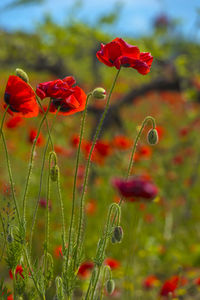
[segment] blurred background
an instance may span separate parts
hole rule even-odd
[[[199,181],[200,143],[199,139],[200,121],[200,0],[123,0],[119,1],[111,0],[92,1],[88,0],[0,0],[0,92],[2,112],[3,96],[8,76],[18,68],[24,69],[29,75],[31,84],[35,88],[37,83],[73,75],[86,93],[100,85],[109,91],[116,72],[115,68],[110,68],[100,63],[95,56],[101,42],[106,43],[119,36],[130,43],[139,47],[141,51],[150,52],[155,57],[149,75],[143,76],[132,69],[123,68],[111,101],[111,108],[108,113],[101,135],[102,150],[98,155],[98,160],[93,162],[91,183],[88,187],[86,199],[86,246],[83,256],[83,261],[91,260],[94,256],[97,242],[104,226],[109,203],[119,200],[119,195],[111,185],[112,175],[124,177],[130,156],[130,148],[139,126],[147,115],[155,116],[160,140],[156,147],[147,146],[145,130],[139,144],[132,174],[154,181],[159,189],[159,195],[153,203],[127,202],[122,207],[122,223],[124,231],[123,243],[116,245],[109,245],[106,255],[113,258],[116,263],[113,272],[116,283],[115,297],[119,299],[143,299],[154,300],[158,298],[163,283],[173,275],[182,276],[187,280],[177,288],[177,297],[182,300],[199,299],[200,269],[200,219],[199,210],[200,190]],[[80,114],[67,117],[59,117],[55,127],[53,136],[62,174],[62,188],[66,212],[71,211],[71,197],[75,162],[80,122]],[[38,118],[13,122],[11,116],[6,116],[5,131],[12,162],[17,196],[22,195],[31,145],[33,140],[31,131],[38,129]],[[61,256],[59,252],[61,245],[59,211],[56,188],[53,188],[51,207],[51,252],[55,259],[55,274],[59,274],[61,267]],[[43,148],[47,137],[46,128],[43,128],[35,159],[35,167],[31,180],[28,227],[30,229],[38,191],[38,185]],[[106,101],[93,101],[89,106],[84,140],[91,140]],[[43,250],[43,243],[37,243],[44,239],[44,214],[46,191],[44,182],[38,216],[33,253],[40,257]],[[2,159],[0,166],[0,188],[3,208],[9,200],[9,184],[6,165]],[[80,192],[84,172],[85,156],[83,151],[79,171],[78,192]],[[81,278],[76,298],[80,299],[86,288],[88,278]],[[1,272],[8,281],[8,269],[4,264],[1,268]],[[153,281],[144,281],[151,275],[157,278]],[[49,292],[49,300],[53,297],[53,287]],[[69,224],[69,215],[65,214],[67,225]],[[49,116],[50,123],[53,117]]]

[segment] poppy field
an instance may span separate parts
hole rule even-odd
[[[199,182],[200,144],[199,140],[200,122],[200,82],[199,43],[177,35],[176,28],[172,27],[167,18],[161,16],[156,20],[153,35],[136,39],[113,36],[80,23],[69,24],[64,38],[66,28],[57,25],[47,18],[38,29],[37,35],[21,33],[0,33],[0,40],[3,46],[0,50],[0,58],[3,68],[0,74],[1,91],[0,124],[0,153],[1,157],[0,172],[0,244],[0,300],[30,300],[80,300],[127,299],[140,300],[200,300],[200,218],[199,209],[200,189]]]

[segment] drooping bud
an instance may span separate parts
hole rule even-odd
[[[56,165],[52,167],[50,171],[50,174],[51,180],[55,182],[56,180],[57,182],[58,177],[59,169],[58,165]]]
[[[16,76],[18,76],[19,77],[27,83],[29,82],[29,78],[26,72],[23,70],[19,68],[16,68],[15,72]]]
[[[154,145],[158,143],[158,134],[156,129],[152,129],[148,132],[147,136],[147,140],[150,145]]]
[[[99,88],[95,88],[92,93],[93,98],[98,99],[104,100],[106,97],[106,92],[104,88],[98,87]]]
[[[113,236],[117,242],[121,242],[123,237],[123,231],[121,226],[117,226],[114,228],[113,235]]]
[[[107,279],[106,286],[106,290],[109,295],[111,295],[113,292],[115,288],[115,284],[114,280],[110,279],[108,281]]]

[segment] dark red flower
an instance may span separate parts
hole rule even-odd
[[[54,251],[54,255],[56,258],[60,258],[63,257],[62,246],[63,245],[59,245],[55,247]]]
[[[35,94],[33,90],[27,83],[17,76],[11,75],[13,76],[9,76],[9,77],[5,91],[4,97],[4,101],[7,103],[3,106],[6,108],[8,104],[9,106],[8,112],[12,115],[17,114],[18,116],[22,116],[27,118],[34,117],[38,115],[39,109],[36,99]]]
[[[34,143],[34,141],[37,135],[37,130],[35,129],[31,129],[29,133],[29,141],[30,143]],[[44,144],[44,138],[42,134],[40,133],[37,140],[36,145],[41,146]]]
[[[146,179],[140,178],[131,178],[128,180],[118,179],[114,179],[113,181],[113,185],[118,189],[122,196],[127,197],[125,198],[134,197],[141,197],[141,198],[150,200],[156,197],[158,190],[156,186],[150,181]]]
[[[108,259],[107,257],[104,261],[104,264],[109,266],[112,270],[116,269],[120,267],[120,262],[117,260],[113,258],[108,257]]]
[[[89,261],[85,261],[87,262],[82,263],[79,268],[78,271],[78,276],[83,279],[87,278],[90,274],[90,272],[94,267],[94,263]]]
[[[185,286],[183,285],[187,284],[187,280],[184,278],[180,278],[180,277],[176,275],[174,276],[173,276],[164,282],[163,286],[161,288],[160,295],[163,296],[168,296],[170,292],[174,298],[175,296],[175,290],[180,286]]]
[[[16,279],[18,274],[24,279],[24,277],[22,273],[23,273],[23,269],[21,265],[17,265],[15,273]],[[11,270],[9,270],[9,275],[11,279],[13,279],[13,275]]]
[[[51,98],[50,112],[55,113],[60,106],[59,114],[66,115],[70,115],[84,110],[86,101],[86,95],[83,90],[79,87],[77,86],[73,87],[73,86],[76,82],[74,78],[70,76],[69,77],[65,77],[63,80],[59,79],[52,81],[41,83],[37,86],[36,92],[38,96],[42,99],[49,97]]]
[[[146,75],[150,70],[151,65],[153,60],[153,58],[150,53],[146,52],[140,52],[139,47],[130,45],[120,38],[115,38],[114,40],[109,43],[105,45],[101,43],[101,49],[96,53],[98,60],[110,67],[115,67],[119,70],[121,66],[124,67],[130,67],[135,69],[140,73],[144,75]]]
[[[41,198],[39,201],[39,206],[42,208],[46,208],[47,204],[47,200],[45,198]],[[49,203],[48,207],[49,205],[49,210],[53,209],[52,208],[52,204],[50,200]]]

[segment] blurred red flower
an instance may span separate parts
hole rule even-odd
[[[72,146],[75,148],[77,148],[78,147],[80,138],[78,134],[73,134],[71,137],[70,141]]]
[[[113,258],[108,257],[108,259],[107,257],[104,261],[104,264],[109,266],[112,270],[116,269],[120,267],[120,262],[117,260]]]
[[[4,108],[5,108],[9,105],[8,111],[11,115],[15,115],[16,113],[19,117],[20,116],[28,118],[37,116],[39,112],[39,108],[36,99],[35,94],[33,90],[27,83],[17,76],[11,75],[13,76],[9,76],[9,77],[5,91],[4,98],[5,103]]]
[[[23,122],[23,118],[19,116],[15,116],[11,118],[9,118],[9,119],[5,124],[5,125],[8,129],[12,129],[17,127]]]
[[[114,148],[120,150],[125,150],[129,149],[132,145],[132,141],[127,137],[122,135],[117,135],[119,136],[115,136],[112,141],[111,143]]]
[[[114,179],[113,182],[114,187],[116,187],[120,193],[120,194],[126,198],[133,197],[135,198],[140,197],[144,199],[150,200],[156,197],[158,190],[156,186],[150,181],[149,180],[137,177],[134,177],[127,180],[121,179]]]
[[[49,97],[51,98],[50,112],[55,113],[60,106],[59,114],[64,115],[70,115],[84,110],[86,101],[86,95],[83,90],[79,87],[77,86],[73,87],[73,86],[76,82],[74,78],[70,76],[63,78],[63,80],[59,79],[52,81],[47,82],[38,84],[36,91],[37,95],[42,99]]]
[[[63,245],[59,245],[55,247],[54,252],[54,256],[57,258],[63,257],[62,246]]]
[[[37,135],[37,130],[35,129],[31,129],[29,133],[29,142],[33,144],[35,139]],[[41,146],[44,144],[44,138],[42,134],[40,133],[37,140],[36,145]]]
[[[112,148],[109,143],[109,142],[101,140],[98,140],[95,145],[93,150],[91,160],[96,163],[100,165],[104,164],[105,160],[105,158],[111,154],[112,152]],[[83,141],[81,148],[87,159],[89,154],[92,144],[92,143],[87,141]]]
[[[155,275],[150,275],[148,276],[147,276],[143,282],[143,287],[146,289],[150,289],[156,286],[159,280]]]
[[[91,271],[94,267],[94,263],[89,261],[85,261],[87,262],[82,263],[79,268],[78,271],[78,276],[83,279],[89,278],[87,277],[89,276]]]
[[[94,199],[90,199],[88,203],[87,201],[85,208],[85,211],[87,215],[94,215],[97,209],[97,203]]]
[[[146,52],[140,52],[139,47],[130,45],[120,38],[115,38],[114,40],[109,43],[105,45],[101,43],[101,48],[96,54],[99,61],[105,64],[110,67],[115,67],[119,70],[121,66],[124,67],[130,67],[135,69],[140,73],[144,75],[146,75],[150,70],[151,65],[153,60],[153,58],[150,53]]]
[[[179,277],[180,276],[174,275],[176,276],[173,276],[164,282],[163,286],[161,288],[160,295],[163,296],[167,296],[171,293],[174,298],[175,296],[175,290],[180,286],[185,286],[183,285],[187,284],[187,279]]]
[[[22,273],[23,273],[23,269],[21,265],[17,265],[15,273],[15,275],[16,279],[18,274],[24,279],[24,277]],[[13,278],[12,270],[9,270],[9,275],[12,280]]]

